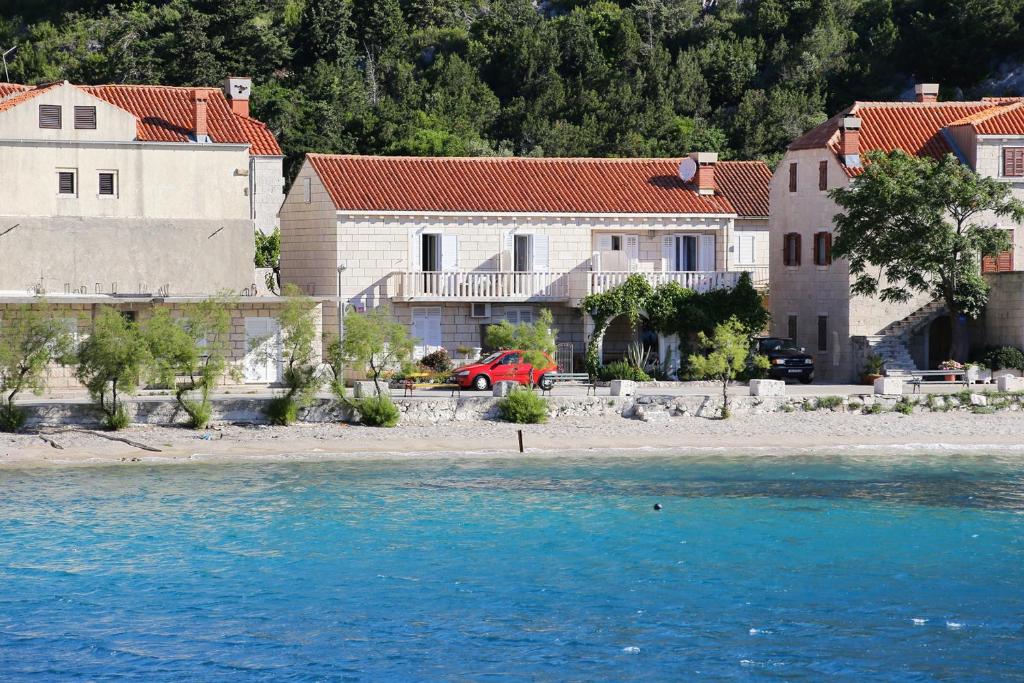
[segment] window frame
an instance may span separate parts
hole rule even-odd
[[[813,258],[815,266],[829,266],[832,262],[832,234],[828,231],[819,231],[814,234],[813,247]]]
[[[818,181],[819,185],[819,191],[824,192],[828,190],[828,160],[823,160],[819,162],[819,177]]]
[[[77,198],[79,195],[80,187],[78,170],[69,168],[58,168],[56,171],[58,177],[57,197],[62,198]],[[62,175],[69,174],[72,179],[72,192],[62,192],[61,187]]]
[[[303,199],[304,204],[312,204],[312,197],[311,178],[307,176],[302,179]]]
[[[62,130],[63,126],[63,109],[61,105],[47,104],[38,104],[38,117],[37,121],[39,129],[48,130]],[[51,113],[56,112],[56,126],[44,125],[44,110]]]
[[[817,350],[820,352],[828,352],[828,315],[819,315],[817,317]]]
[[[790,162],[789,167],[789,193],[795,193],[798,191],[797,162]]]
[[[109,169],[97,170],[97,198],[107,200],[119,198],[119,173],[115,170]],[[103,193],[101,177],[108,174],[112,176],[112,193]]]
[[[1010,178],[1019,178],[1024,179],[1024,146],[1007,146],[1002,148],[1002,176]],[[1011,157],[1014,157],[1011,163]]]
[[[79,105],[75,105],[73,108],[73,125],[75,130],[97,130],[97,106]],[[91,111],[91,125],[80,125],[80,112],[89,112]]]
[[[799,267],[801,263],[802,236],[797,231],[783,234],[783,248],[784,252],[783,257],[783,264],[787,267]],[[790,245],[794,245],[792,258],[790,255]]]
[[[787,338],[791,340],[796,347],[799,348],[798,335],[798,315],[794,314],[787,314]]]

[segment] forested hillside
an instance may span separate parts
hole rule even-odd
[[[1002,93],[1008,87],[991,80],[1023,58],[1024,0],[552,0],[144,0],[110,4],[93,0],[0,0],[0,47],[19,46],[9,59],[10,80],[30,83],[60,79],[83,83],[130,82],[216,86],[226,74],[255,77],[254,115],[273,126],[292,163],[305,150],[423,155],[504,154],[559,156],[665,156],[712,149],[727,157],[776,159],[789,140],[854,99],[894,98],[919,81],[941,82],[944,98]]]

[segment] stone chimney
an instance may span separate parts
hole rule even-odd
[[[845,166],[857,168],[861,166],[859,137],[861,126],[861,121],[858,117],[852,116],[846,116],[841,119],[839,126],[840,137],[839,146],[839,153]]]
[[[228,77],[224,82],[223,88],[225,95],[229,102],[233,113],[242,116],[248,117],[250,112],[249,103],[252,87],[252,79],[247,77]]]
[[[697,189],[698,194],[705,195],[713,195],[716,190],[716,186],[714,169],[718,159],[717,153],[709,152],[695,152],[690,155],[691,159],[696,163],[697,167],[693,182]]]
[[[920,83],[915,85],[915,101],[919,103],[936,102],[938,98],[939,88],[939,84],[931,83]]]
[[[194,110],[194,141],[203,143],[210,142],[208,130],[208,103],[209,95],[206,90],[198,89],[193,90]]]

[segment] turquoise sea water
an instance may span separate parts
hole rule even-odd
[[[0,676],[1,680],[326,680],[784,680],[1022,680],[1024,674],[1024,458],[918,454],[887,464],[844,457],[663,457],[591,459],[415,460],[336,463],[155,466],[0,472]]]

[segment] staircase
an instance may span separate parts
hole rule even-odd
[[[885,374],[890,375],[906,374],[918,369],[911,355],[907,344],[910,333],[947,312],[943,302],[932,301],[904,318],[888,325],[876,335],[867,338],[871,352],[881,356],[885,364]]]

